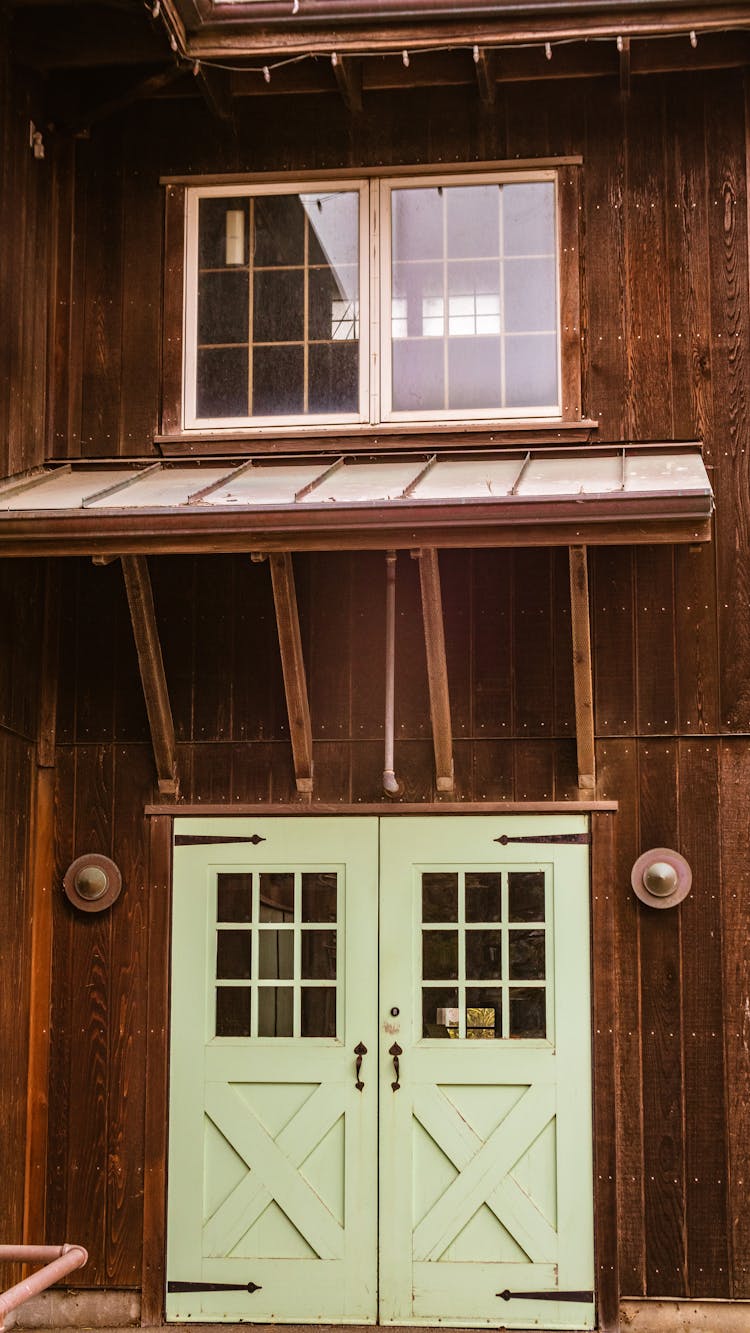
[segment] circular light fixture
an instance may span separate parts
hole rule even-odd
[[[673,907],[682,901],[690,891],[692,880],[692,872],[685,858],[669,848],[656,848],[643,853],[634,864],[631,875],[631,884],[636,895],[645,905],[661,909]]]
[[[100,912],[110,907],[119,895],[122,885],[122,879],[118,867],[111,859],[99,854],[91,853],[79,857],[71,863],[63,879],[64,892],[72,905],[84,912]]]

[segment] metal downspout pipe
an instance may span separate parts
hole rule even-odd
[[[397,779],[394,769],[395,695],[395,608],[396,586],[396,551],[387,551],[386,556],[386,642],[385,665],[385,733],[383,787],[385,795],[392,799],[398,798],[403,792],[403,785]]]

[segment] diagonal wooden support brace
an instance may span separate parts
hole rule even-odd
[[[439,571],[438,554],[434,548],[426,548],[419,551],[420,580],[431,714],[436,772],[437,792],[452,792],[454,784],[454,768],[452,750],[452,736],[442,602]]]
[[[313,767],[311,721],[297,605],[292,558],[289,552],[269,556],[282,667],[297,790],[301,793],[311,794],[313,789]]]
[[[596,788],[592,664],[587,559],[587,548],[583,546],[570,546],[569,560],[573,662],[578,778],[579,789],[590,791]]]
[[[147,561],[145,555],[123,555],[121,561],[149,724],[160,794],[177,796],[179,787],[176,772],[176,752],[174,728],[154,607],[153,596]]]

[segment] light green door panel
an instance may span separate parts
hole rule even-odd
[[[376,979],[377,975],[377,820],[291,819],[179,819],[175,821],[167,1318],[181,1321],[374,1322],[376,1317],[377,1081]],[[367,1046],[358,1091],[354,1047]],[[214,837],[239,841],[188,842]]]
[[[593,1296],[579,1301],[547,1299],[556,1292],[594,1293],[589,996],[588,848],[585,844],[512,842],[544,834],[587,834],[585,817],[447,817],[381,820],[380,1321],[386,1323],[489,1325],[577,1329],[594,1327]],[[395,1091],[394,1042],[400,1048],[398,1087]],[[500,1292],[524,1293],[502,1300]]]

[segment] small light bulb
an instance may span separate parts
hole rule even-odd
[[[402,52],[402,59],[404,67],[408,67],[410,63],[410,58],[408,50],[404,49]]]
[[[623,49],[623,40],[622,36],[618,35],[616,43],[618,52],[622,53]]]
[[[265,82],[269,84],[271,80],[271,75],[270,70],[268,66],[264,66],[262,71]]]
[[[154,2],[151,9],[151,13],[154,18],[158,18],[161,11],[161,5],[160,0],[154,0]]]
[[[170,34],[170,46],[173,52],[176,52],[178,48],[177,40],[174,34]]]
[[[334,68],[338,65],[338,56],[335,51],[331,53],[331,63]]]
[[[200,61],[196,60],[193,65],[192,72],[195,77],[200,73]]]
[[[552,51],[551,44],[549,41],[545,43],[545,56],[548,61],[552,59]]]
[[[473,47],[473,59],[475,63],[479,64],[480,55],[479,48],[476,43]]]
[[[697,35],[695,31],[691,30],[689,35],[691,47],[694,49],[697,47],[698,41]]]

